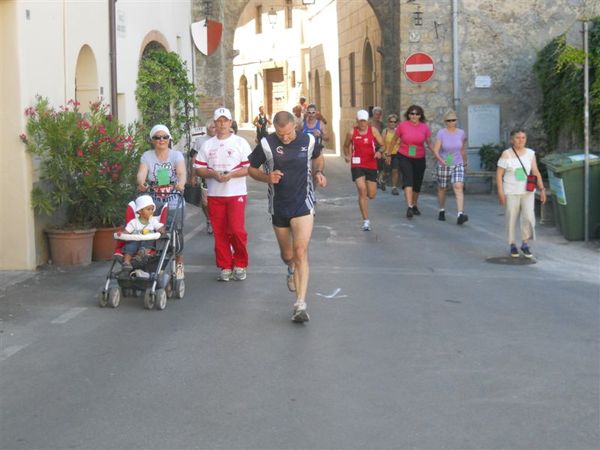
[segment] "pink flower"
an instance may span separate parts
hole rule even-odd
[[[36,113],[36,109],[35,108],[30,106],[25,111],[25,115],[29,117],[35,117]]]
[[[83,157],[84,156],[84,152],[80,149],[78,148],[76,151],[76,155],[79,157]]]
[[[27,136],[23,133],[22,132],[19,136],[19,138],[20,138],[22,142],[26,144],[28,142],[27,140]]]

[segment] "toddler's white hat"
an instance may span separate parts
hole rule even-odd
[[[154,203],[152,197],[148,195],[143,195],[139,197],[135,200],[136,206],[136,212],[137,212],[144,208],[148,206],[153,206],[153,210],[156,208]]]

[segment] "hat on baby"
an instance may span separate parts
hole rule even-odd
[[[148,206],[153,206],[153,211],[156,207],[151,196],[147,195],[143,195],[139,197],[138,197],[135,202],[136,206],[136,212],[137,212],[144,208]]]
[[[360,110],[357,112],[357,116],[356,116],[358,121],[364,120],[368,120],[369,118],[369,113],[365,110]]]
[[[170,139],[171,135],[169,130],[166,126],[161,124],[157,124],[151,129],[150,134],[150,136],[151,140],[158,131],[162,131],[169,136]]]

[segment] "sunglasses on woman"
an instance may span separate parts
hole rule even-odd
[[[170,138],[169,136],[165,135],[157,136],[159,135],[151,137],[154,140],[169,140]]]

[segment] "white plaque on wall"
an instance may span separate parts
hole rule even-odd
[[[491,78],[492,77],[485,75],[481,75],[483,76],[477,76],[475,79],[475,87],[478,88],[490,88],[492,83]]]
[[[469,147],[480,147],[485,144],[496,144],[500,143],[500,109],[499,105],[491,104],[484,104],[480,105],[469,105],[468,110],[468,137]]]

